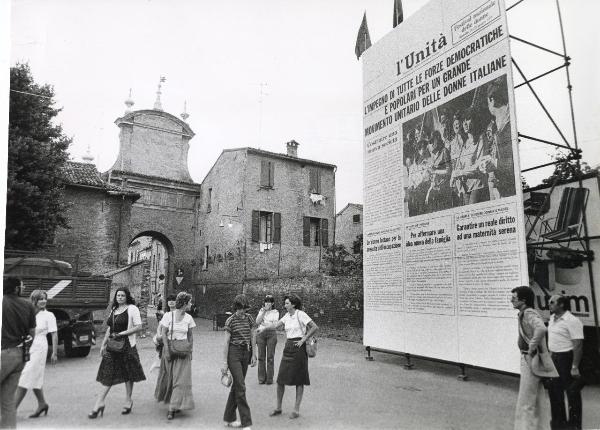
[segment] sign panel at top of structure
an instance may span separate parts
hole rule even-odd
[[[369,346],[512,372],[518,372],[516,312],[510,302],[512,288],[527,284],[527,266],[510,51],[504,4],[502,0],[433,0],[363,53],[364,89],[364,290],[365,312],[364,343]]]

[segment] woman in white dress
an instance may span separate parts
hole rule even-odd
[[[46,361],[48,349],[47,334],[51,332],[52,340],[52,348],[51,363],[55,364],[57,360],[57,348],[58,342],[56,318],[53,313],[46,310],[47,300],[47,292],[38,289],[32,292],[30,298],[36,310],[36,327],[35,336],[30,349],[30,360],[26,363],[19,380],[16,395],[16,402],[17,408],[23,399],[28,389],[32,389],[38,401],[38,406],[36,412],[28,417],[33,418],[38,418],[43,412],[46,416],[50,407],[45,400],[42,388],[43,384]]]

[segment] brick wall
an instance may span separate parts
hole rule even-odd
[[[117,253],[121,254],[119,258],[126,260],[127,239],[128,227],[130,223],[131,200],[109,195],[102,189],[68,186],[65,191],[65,198],[69,206],[65,214],[70,225],[69,229],[58,228],[55,237],[55,244],[63,255],[80,255],[79,269],[97,274],[103,274],[117,267]],[[121,230],[119,233],[119,223],[121,223]]]
[[[362,338],[363,312],[363,284],[362,277],[332,277],[319,274],[318,275],[298,277],[286,277],[248,280],[244,283],[227,283],[197,284],[195,290],[195,301],[199,310],[199,316],[212,319],[215,314],[232,310],[232,303],[235,295],[244,292],[250,301],[252,314],[257,314],[265,295],[270,294],[275,297],[275,305],[278,310],[285,312],[283,305],[283,297],[289,293],[297,294],[302,300],[303,308],[321,328],[321,335],[336,337],[360,342]]]
[[[93,319],[106,321],[110,313],[116,290],[123,287],[128,288],[134,300],[136,305],[139,309],[143,324],[146,330],[148,326],[147,319],[147,309],[150,298],[150,262],[147,260],[143,260],[113,272],[111,276],[112,280],[110,297],[108,307],[102,311],[96,311]]]

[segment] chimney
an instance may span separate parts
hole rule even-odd
[[[294,140],[292,140],[286,143],[287,149],[287,155],[291,157],[297,158],[298,157],[297,150],[299,143]]]

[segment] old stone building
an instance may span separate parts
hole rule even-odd
[[[117,267],[119,261],[127,262],[127,248],[130,242],[129,234],[131,219],[131,207],[140,196],[139,194],[113,186],[104,181],[94,165],[89,163],[67,162],[64,170],[65,184],[65,198],[68,208],[65,215],[70,225],[70,229],[58,228],[55,234],[54,244],[59,254],[66,256],[79,256],[79,269],[96,274],[103,274]]]
[[[336,216],[335,230],[336,234],[336,244],[344,245],[345,249],[352,254],[357,254],[361,252],[360,246],[355,243],[358,236],[363,234],[363,204],[348,203]]]
[[[335,214],[335,165],[299,158],[297,154],[298,143],[290,140],[287,144],[287,154],[282,154],[251,148],[225,149],[202,182],[202,198],[200,208],[200,228],[202,233],[198,242],[202,251],[200,258],[199,284],[204,286],[224,282],[239,282],[249,279],[300,275],[317,273],[322,265],[323,249],[333,243],[333,225]]]

